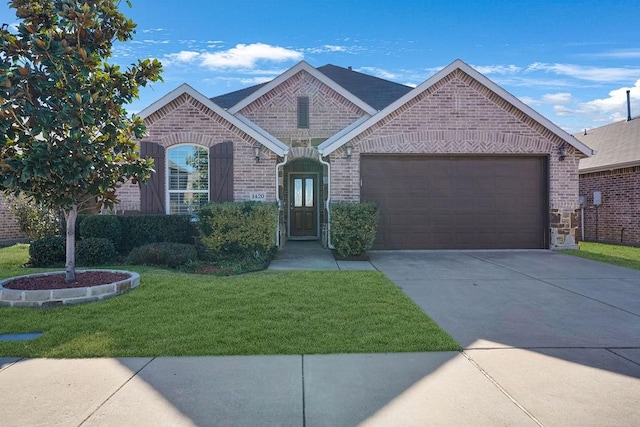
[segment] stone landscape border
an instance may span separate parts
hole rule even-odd
[[[77,273],[95,271],[126,274],[131,277],[108,284],[84,287],[56,289],[48,290],[17,290],[4,288],[4,284],[13,280],[20,278],[51,275],[61,273],[60,271],[34,274],[8,278],[0,281],[0,306],[42,308],[48,308],[57,306],[92,302],[102,300],[125,293],[132,289],[136,288],[140,282],[140,275],[136,272],[117,270],[90,270],[78,270]]]

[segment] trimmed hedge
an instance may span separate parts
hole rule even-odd
[[[33,241],[29,246],[30,266],[35,267],[51,267],[65,264],[66,260],[66,237],[54,236],[52,237],[47,237]],[[114,246],[110,240],[102,238],[89,238],[76,241],[76,264],[85,266],[100,265],[113,262],[116,254]]]
[[[127,264],[138,265],[153,265],[173,267],[177,267],[185,264],[188,262],[195,262],[197,259],[197,252],[195,246],[186,244],[167,242],[161,242],[157,243],[153,243],[134,248],[129,255],[127,259]]]
[[[79,229],[78,229],[83,239],[94,238],[103,239],[107,239],[111,241],[114,247],[119,247],[122,240],[122,229],[121,224],[117,217],[113,215],[92,215],[84,218],[79,224]]]
[[[379,215],[377,206],[373,203],[357,203],[337,202],[331,204],[331,242],[339,255],[347,257],[363,255],[368,250],[372,248],[376,235]]]
[[[111,263],[115,260],[116,253],[114,245],[112,241],[106,238],[86,238],[76,243],[76,265],[88,266],[101,265]]]
[[[50,237],[46,237],[30,242],[29,251],[30,258],[29,263],[31,267],[47,267],[65,263],[66,259],[66,241],[65,237],[57,236],[52,236]]]
[[[208,204],[200,208],[198,215],[199,219],[198,226],[202,235],[201,239],[202,243],[208,250],[211,256],[218,259],[231,259],[250,255],[256,258],[264,258],[269,256],[276,243],[276,235],[278,216],[277,203],[253,202],[226,202]]]
[[[194,225],[189,216],[181,215],[127,215],[123,216],[115,216],[120,222],[123,238],[120,244],[117,248],[119,252],[126,253],[135,247],[158,242],[169,242],[176,243],[193,244],[198,234],[197,229]]]

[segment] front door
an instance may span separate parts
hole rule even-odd
[[[317,175],[311,174],[297,174],[291,173],[289,180],[289,235],[293,238],[318,238],[318,218]]]

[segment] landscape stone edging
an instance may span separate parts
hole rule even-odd
[[[137,287],[140,282],[140,275],[135,272],[119,270],[106,270],[93,269],[89,270],[77,270],[78,273],[94,271],[127,274],[131,277],[119,281],[108,284],[86,287],[70,288],[47,290],[17,290],[4,288],[4,284],[15,279],[38,276],[43,276],[62,273],[60,271],[32,274],[8,278],[0,280],[0,306],[42,308],[44,308],[97,301],[106,299],[126,292]]]

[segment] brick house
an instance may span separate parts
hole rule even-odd
[[[584,240],[589,241],[635,245],[640,245],[640,117],[631,118],[630,113],[627,120],[610,124],[577,134],[576,138],[596,151],[598,155],[580,160],[579,168],[580,196],[584,198]],[[601,200],[596,200],[598,192]]]
[[[328,228],[331,201],[376,201],[381,212],[376,249],[575,248],[578,226],[578,161],[593,154],[589,148],[462,61],[456,60],[420,85],[413,88],[332,65],[315,68],[303,61],[269,82],[210,99],[184,84],[140,112],[149,133],[140,143],[141,154],[154,158],[157,171],[149,183],[139,188],[129,184],[119,193],[124,205],[143,212],[190,214],[204,201],[249,200],[278,201],[280,208],[279,245],[291,239],[318,239],[330,245]]]

